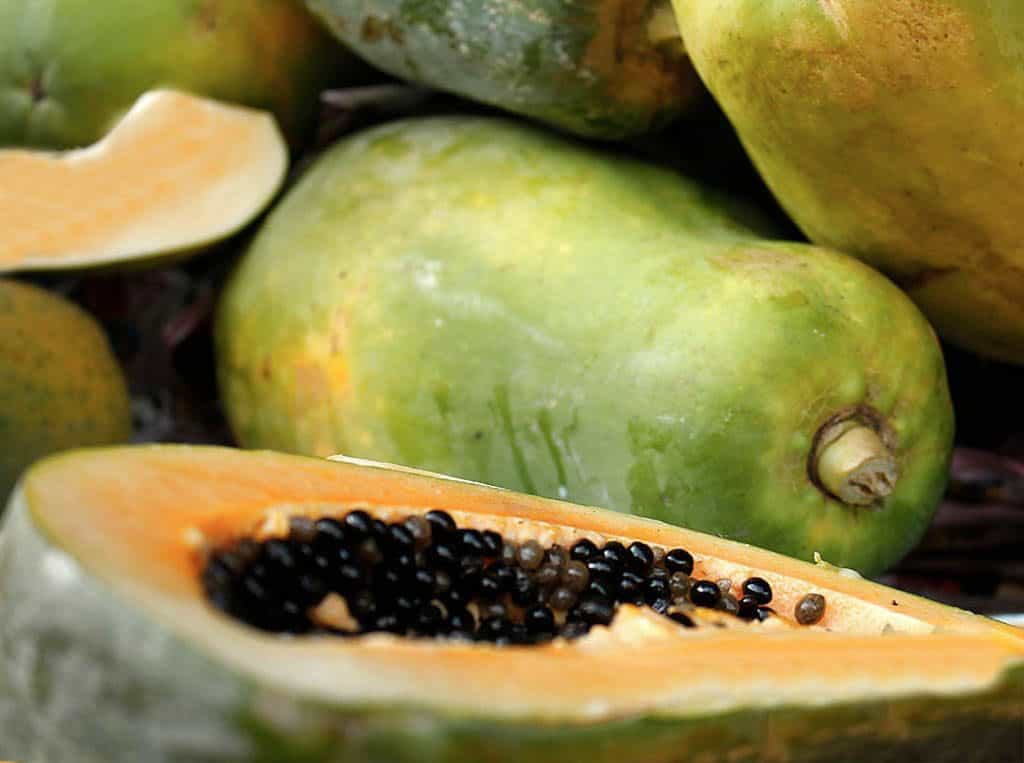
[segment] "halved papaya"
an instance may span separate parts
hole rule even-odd
[[[561,761],[787,761],[939,760],[1004,761],[1021,759],[1024,710],[1024,634],[1014,629],[865,581],[840,571],[648,520],[418,473],[275,454],[201,447],[155,446],[74,452],[54,457],[32,468],[13,497],[0,538],[0,679],[24,716],[0,732],[0,754],[55,761]],[[690,578],[766,599],[774,611],[761,623],[700,602],[691,586],[692,605],[670,620],[647,605],[619,604],[612,618],[572,637],[557,634],[522,645],[428,634],[412,637],[380,632],[339,634],[345,626],[281,635],[249,626],[217,609],[218,562],[258,549],[260,564],[283,563],[269,548],[327,548],[345,533],[359,540],[361,564],[379,564],[400,545],[401,525],[427,561],[444,556],[438,548],[460,533],[500,533],[502,559],[510,546],[521,570],[535,565],[537,548],[564,549],[578,562],[586,538],[604,561],[643,547],[664,561],[643,561],[649,570],[691,557]],[[809,596],[821,597],[814,618],[800,617]],[[396,598],[412,590],[412,582],[391,585]],[[376,562],[363,553],[378,539]]]
[[[56,154],[12,148],[0,151],[0,232],[0,272],[81,267],[193,252],[242,228],[268,204],[282,183],[288,166],[288,148],[271,113],[225,104],[170,90],[155,90],[142,96],[124,118],[99,142],[87,148]]]

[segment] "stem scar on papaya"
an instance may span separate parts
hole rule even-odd
[[[851,506],[878,506],[895,488],[898,478],[898,467],[894,454],[898,447],[895,434],[882,415],[868,406],[859,406],[833,415],[816,432],[808,463],[808,478],[821,490],[837,500]]]
[[[31,468],[12,497],[0,535],[0,683],[23,717],[2,729],[5,755],[57,763],[254,760],[448,762],[463,760],[682,763],[764,760],[764,751],[808,763],[860,758],[866,749],[881,759],[931,759],[928,751],[945,750],[978,763],[1004,763],[1017,757],[1024,709],[1024,636],[1019,630],[826,568],[659,522],[402,469],[209,447],[149,446],[76,451],[52,457]],[[546,587],[580,604],[539,603]]]

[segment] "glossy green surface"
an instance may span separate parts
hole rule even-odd
[[[1019,232],[1024,203],[1024,6],[1016,0],[822,0],[818,2],[744,0],[674,0],[687,48],[703,78],[728,115],[774,193],[812,240],[848,251],[894,275],[946,337],[974,351],[1015,363],[1024,363],[1024,239]]]
[[[572,132],[597,138],[618,138],[645,133],[675,117],[702,93],[698,80],[681,47],[668,0],[543,0],[527,3],[516,0],[307,0],[307,5],[321,16],[339,39],[376,66],[395,75],[531,117]]]
[[[641,514],[782,551],[809,561],[816,550],[832,562],[874,574],[905,552],[922,532],[942,491],[952,434],[952,415],[938,343],[920,313],[894,286],[853,259],[810,246],[766,241],[753,231],[744,212],[678,175],[595,152],[513,124],[479,119],[438,119],[397,123],[350,138],[333,148],[274,211],[227,286],[217,325],[220,380],[232,426],[243,445],[325,455],[338,452],[416,466],[529,492]],[[899,478],[895,492],[877,507],[855,509],[828,497],[807,478],[814,435],[829,418],[860,405],[878,412],[894,437]]]
[[[336,80],[347,57],[300,4],[289,0],[126,0],[6,0],[0,4],[0,145],[21,145],[48,148],[64,148],[89,144],[98,140],[144,91],[168,85],[201,95],[271,110],[293,143],[306,136],[318,111],[319,90]]]

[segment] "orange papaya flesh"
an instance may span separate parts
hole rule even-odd
[[[536,760],[755,761],[769,752],[781,761],[855,760],[857,750],[909,756],[955,748],[963,760],[1005,760],[1019,750],[1024,704],[1024,635],[1012,628],[871,583],[830,567],[811,565],[755,548],[647,520],[422,474],[275,454],[175,446],[80,451],[51,458],[30,470],[17,492],[0,538],[0,604],[7,614],[1,631],[2,678],[28,715],[25,746],[99,761],[99,722],[114,716],[127,748],[156,758],[181,753],[181,739],[167,730],[160,703],[192,703],[185,719],[205,731],[210,749],[233,748],[275,759],[328,760]],[[337,516],[356,507],[384,520],[442,508],[462,526],[498,530],[508,539],[568,544],[581,537],[687,548],[695,557],[694,576],[740,580],[756,575],[771,583],[776,610],[789,613],[808,591],[824,595],[829,605],[818,627],[690,629],[628,609],[582,638],[521,647],[373,634],[351,638],[271,635],[237,623],[208,604],[199,577],[210,552],[241,537],[277,535],[291,516]],[[43,692],[57,648],[63,652],[58,676],[71,699],[60,731],[47,731]]]
[[[145,93],[102,140],[86,148],[57,154],[29,149],[0,149],[0,196],[0,272],[94,267],[181,257],[193,254],[241,229],[269,204],[283,182],[288,166],[288,146],[270,113],[229,105],[172,90],[156,90]]]

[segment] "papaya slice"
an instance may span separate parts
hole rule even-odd
[[[1013,628],[871,583],[826,565],[815,566],[755,548],[648,520],[394,468],[207,447],[149,446],[75,451],[33,466],[14,494],[0,539],[0,679],[25,718],[3,730],[21,757],[52,760],[553,761],[829,761],[873,759],[937,760],[955,751],[971,751],[971,761],[1020,760],[1024,711],[1024,634]],[[506,542],[573,545],[583,538],[688,550],[694,578],[760,579],[773,590],[774,618],[716,629],[710,621],[732,616],[695,610],[702,627],[688,628],[647,608],[622,605],[611,622],[575,639],[559,638],[524,646],[371,633],[354,636],[273,634],[227,616],[208,601],[202,580],[212,554],[241,540],[268,543],[300,522],[365,512],[369,520],[392,521],[441,510],[460,527],[501,533]],[[810,591],[828,603],[817,625],[800,627],[789,615]]]
[[[106,136],[91,147],[60,153],[18,149],[0,150],[0,271],[56,269],[114,263],[193,251],[239,230],[267,205],[283,181],[288,165],[288,148],[271,114],[217,102],[171,90],[158,90],[144,94]]]

